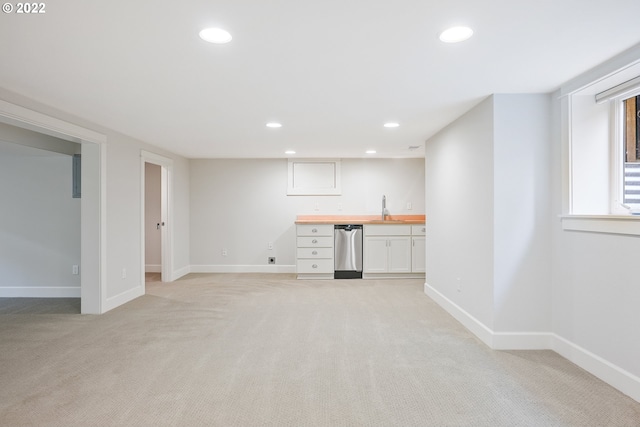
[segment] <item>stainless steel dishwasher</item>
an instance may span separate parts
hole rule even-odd
[[[334,234],[335,261],[334,276],[335,279],[347,279],[362,278],[363,262],[362,250],[363,246],[362,236],[363,232],[362,225],[335,225]]]

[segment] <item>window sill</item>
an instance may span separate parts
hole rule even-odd
[[[561,215],[562,228],[566,231],[577,231],[612,234],[640,236],[640,216],[634,215]]]

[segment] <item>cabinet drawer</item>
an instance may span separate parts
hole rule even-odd
[[[299,259],[297,262],[297,274],[322,273],[334,273],[334,264],[333,259]]]
[[[333,259],[334,253],[334,248],[317,247],[319,248],[297,248],[297,258],[308,258],[312,259],[329,258]]]
[[[364,225],[364,236],[394,236],[411,235],[412,230],[411,225],[396,225],[383,224],[379,225]]]
[[[420,225],[412,225],[412,235],[416,236],[419,235],[426,235],[426,225],[422,224]]]
[[[334,232],[334,225],[330,224],[302,224],[297,226],[297,236],[333,236]]]
[[[301,237],[297,237],[297,247],[301,248],[305,247],[309,248],[316,247],[322,247],[333,248],[334,240],[333,236],[325,236],[311,237],[303,236]]]

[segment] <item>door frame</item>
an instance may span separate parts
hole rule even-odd
[[[81,144],[82,164],[81,178],[82,182],[81,213],[81,248],[80,273],[81,287],[81,314],[102,314],[107,306],[106,283],[107,263],[106,256],[107,252],[106,205],[106,174],[107,168],[106,157],[106,135],[0,99],[0,122],[67,140]]]
[[[161,222],[165,224],[161,228],[161,281],[166,282],[170,282],[174,280],[173,269],[173,172],[173,160],[149,151],[141,150],[141,162],[140,166],[141,188],[141,283],[146,293],[145,272],[146,267],[145,256],[146,252],[145,229],[145,195],[146,191],[145,182],[145,164],[149,163],[157,165],[161,167]]]

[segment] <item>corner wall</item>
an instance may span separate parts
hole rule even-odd
[[[550,154],[550,115],[551,95],[516,95],[498,94],[493,96],[494,108],[494,275],[493,299],[494,320],[492,329],[497,332],[520,333],[547,333],[551,326],[551,258],[549,252],[551,241],[550,180],[549,172]]]
[[[492,348],[536,348],[547,345],[550,326],[550,272],[549,181],[547,167],[549,160],[549,120],[550,104],[548,95],[492,95],[429,140],[426,145],[427,276],[426,292]]]

